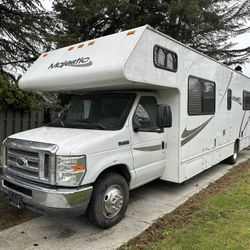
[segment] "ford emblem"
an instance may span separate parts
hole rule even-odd
[[[28,161],[24,158],[22,157],[20,157],[16,159],[16,164],[17,166],[23,168],[21,167],[26,167],[28,165]]]

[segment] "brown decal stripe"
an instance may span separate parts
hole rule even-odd
[[[205,126],[206,128],[206,125],[210,122],[213,117],[213,116],[205,122],[199,126],[191,130],[187,130],[186,127],[182,134],[182,138],[184,138],[181,142],[181,146],[185,145],[188,142],[193,139],[196,135],[200,133]]]
[[[161,144],[157,145],[155,145],[146,147],[142,147],[134,148],[134,150],[143,151],[156,151],[161,150]]]

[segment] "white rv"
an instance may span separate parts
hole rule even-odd
[[[198,174],[225,159],[232,164],[236,162],[238,152],[250,144],[250,125],[249,121],[250,99],[250,79],[243,75],[159,32],[148,26],[145,26],[77,44],[42,54],[24,75],[20,81],[20,87],[25,90],[63,92],[72,94],[71,100],[59,114],[57,118],[46,126],[12,135],[4,141],[4,160],[1,190],[11,203],[19,207],[25,206],[43,212],[65,212],[69,214],[81,214],[86,211],[90,220],[100,227],[107,228],[119,222],[125,214],[129,199],[129,191],[135,188],[158,178],[172,182],[181,183]]]

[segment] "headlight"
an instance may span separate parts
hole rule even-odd
[[[77,156],[71,157],[61,156],[57,156],[56,161],[56,179],[57,185],[66,186],[78,186],[80,183],[86,172],[86,156]]]

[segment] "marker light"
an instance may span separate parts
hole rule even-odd
[[[69,46],[68,51],[70,51],[74,49],[74,46],[70,47]]]
[[[78,44],[78,48],[80,48],[84,47],[84,44],[80,44],[79,46]]]
[[[43,56],[44,57],[48,56],[48,53],[44,53]]]
[[[129,35],[133,35],[135,32],[135,30],[131,31],[130,31],[126,34]]]
[[[95,43],[95,41],[92,41],[88,43],[88,46],[96,44]]]

